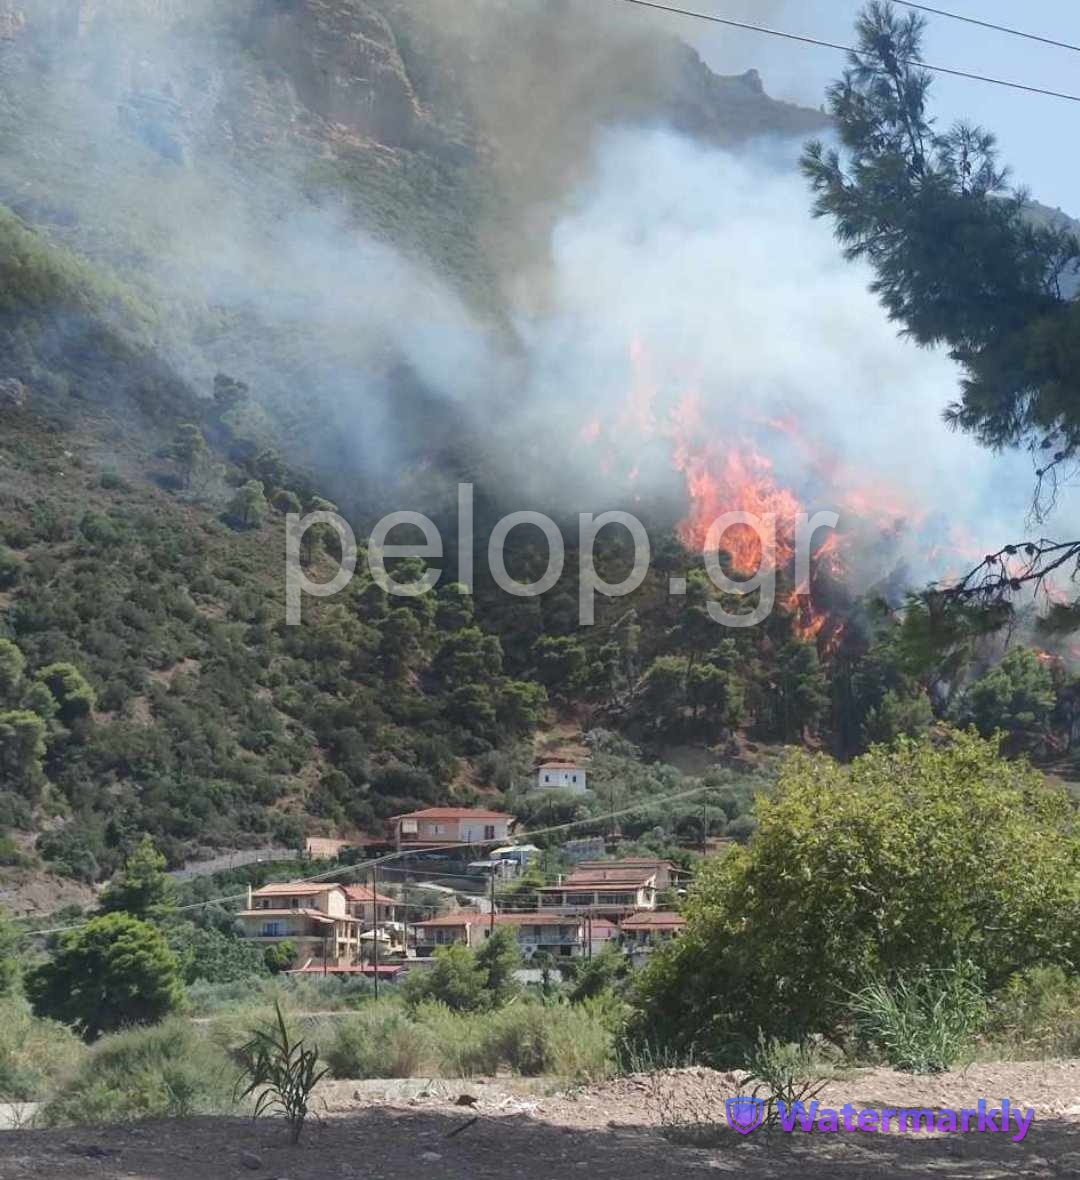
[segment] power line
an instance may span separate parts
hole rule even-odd
[[[851,46],[769,27],[711,15],[692,10],[662,4],[654,0],[616,0],[621,3],[771,36],[795,42],[857,55],[860,51]],[[917,58],[898,58],[900,64],[915,66],[936,73],[985,83],[1016,90],[1080,103],[1080,96],[949,67],[934,65]]]
[[[894,0],[898,5],[945,18],[982,27],[991,30],[1063,49],[1080,52],[1080,46],[980,19],[950,12],[926,5],[905,0]]]

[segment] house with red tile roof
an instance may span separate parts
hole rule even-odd
[[[255,890],[249,888],[246,908],[237,915],[243,936],[265,946],[286,942],[294,946],[297,952],[296,965],[301,967],[316,963],[321,967],[350,965],[358,960],[360,947],[360,924],[349,911],[348,899],[343,886],[333,883],[280,882],[267,885]]]

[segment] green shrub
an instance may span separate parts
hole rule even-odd
[[[639,1012],[634,1025],[642,1039],[659,1039],[682,1050],[707,1044],[718,1064],[738,1063],[744,1056],[747,1031],[762,1029],[786,1042],[841,1032],[849,996],[874,978],[893,980],[928,966],[943,971],[961,960],[974,963],[994,991],[1014,970],[1039,963],[1074,963],[1080,953],[1080,913],[1076,882],[1080,837],[1075,806],[1066,793],[1025,764],[1001,758],[996,745],[968,733],[952,733],[947,740],[899,740],[892,748],[877,747],[847,765],[800,753],[787,760],[774,796],[755,801],[759,827],[749,844],[703,865],[686,907],[687,931],[653,956],[633,984]]]
[[[614,1052],[614,1037],[609,1029],[584,1008],[564,1005],[548,1006],[536,1003],[519,1003],[503,1009],[491,1018],[491,1032],[500,1061],[513,1072],[525,1076],[550,1075],[582,1081],[594,1080],[612,1072]]]
[[[150,1118],[176,1118],[227,1112],[234,1108],[233,1089],[235,1070],[224,1053],[185,1020],[174,1018],[152,1028],[128,1031],[103,1038],[88,1054],[76,1074],[45,1107],[41,1115],[46,1125],[115,1123]]]
[[[335,1077],[349,1079],[372,1078],[405,1078],[417,1076],[427,1068],[435,1056],[435,1044],[430,1028],[411,1019],[400,1006],[386,1003],[368,1005],[355,1015],[337,1022],[334,1037],[324,1052],[324,1057]]]
[[[1034,967],[1011,978],[993,1005],[987,1031],[989,1040],[998,1054],[1003,1050],[1010,1056],[1023,1058],[1080,1057],[1080,976],[1067,974],[1062,967]]]
[[[7,1102],[39,1101],[47,1097],[60,1080],[73,1073],[88,1051],[71,1030],[53,1021],[35,1018],[26,1003],[20,999],[11,998],[0,1002],[0,1101]]]
[[[783,1102],[788,1109],[798,1103],[808,1106],[818,1095],[828,1080],[820,1076],[812,1046],[807,1042],[787,1043],[761,1035],[747,1062],[748,1075],[743,1084],[750,1096],[764,1100],[767,1126],[774,1127],[779,1119],[778,1103]]]
[[[879,1051],[893,1068],[914,1073],[941,1073],[956,1063],[971,1046],[975,1034],[986,1018],[986,1004],[980,984],[980,976],[969,963],[939,971],[927,969],[902,975],[891,983],[876,979],[851,997],[851,1009],[858,1031],[865,1041]]]

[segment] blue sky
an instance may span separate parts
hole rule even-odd
[[[940,77],[935,86],[935,109],[944,123],[963,117],[982,124],[998,134],[1003,159],[1014,168],[1014,180],[1029,188],[1036,199],[1080,218],[1080,157],[1074,149],[1080,133],[1080,105],[974,82]],[[713,68],[728,74],[758,67],[772,96],[820,106],[826,85],[843,69],[843,54],[735,30],[719,29],[683,18],[664,17],[674,32],[693,41]],[[930,17],[924,57],[930,62],[1080,94],[1080,53],[1038,44],[939,17]],[[681,6],[850,44],[861,0],[687,0]],[[1080,1],[1071,0],[927,0],[932,6],[1080,45]]]

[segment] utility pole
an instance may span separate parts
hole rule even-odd
[[[707,796],[703,796],[702,807],[702,855],[707,857],[708,851],[708,839],[709,835],[707,801]]]
[[[494,932],[495,922],[495,876],[492,871],[489,875],[489,903],[490,907],[489,922],[489,936]]]
[[[373,924],[373,955],[374,977],[374,998],[378,1002],[379,994],[379,932],[377,920],[376,890],[377,882],[377,866],[373,866],[371,877],[371,900]]]

